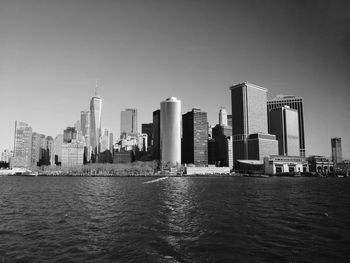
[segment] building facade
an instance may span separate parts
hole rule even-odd
[[[290,156],[300,156],[299,137],[298,110],[292,109],[288,106],[284,106],[280,108],[271,109],[268,113],[269,117],[268,116],[269,122],[269,132],[275,135],[278,141],[279,151],[279,155]]]
[[[102,100],[95,92],[95,96],[91,98],[90,105],[90,132],[89,130],[90,137],[89,135],[91,149],[91,153],[94,157],[94,161],[97,161],[100,150],[99,139],[100,141],[101,131],[101,118],[102,104]]]
[[[174,97],[171,97],[160,103],[160,158],[161,162],[167,165],[173,166],[181,163],[181,101]]]
[[[121,132],[121,138],[131,135],[134,135],[138,133],[137,111],[137,109],[126,109],[125,111],[121,111],[121,126],[120,124]]]
[[[211,164],[215,164],[217,166],[224,166],[232,168],[233,167],[233,163],[232,140],[232,127],[230,126],[225,126],[219,124],[212,128],[212,137],[213,139],[211,143],[212,145],[211,153],[210,154],[211,158],[210,162]]]
[[[267,119],[267,108],[266,104],[267,98],[267,89],[250,83],[245,82],[240,84],[230,87],[231,93],[232,115],[233,156],[236,165],[237,160],[263,160],[264,157],[272,154],[276,155],[278,152],[278,143],[274,136],[267,133],[268,128]]]
[[[276,108],[280,108],[286,105],[290,107],[292,109],[294,109],[298,111],[298,117],[299,137],[299,142],[300,154],[298,154],[302,157],[305,157],[305,143],[304,126],[303,103],[303,99],[300,97],[285,95],[280,95],[275,98],[271,100],[267,101],[267,108],[268,112]],[[269,128],[269,132],[271,133],[270,130]],[[268,117],[269,119],[269,114]]]
[[[333,161],[335,165],[342,162],[342,153],[341,138],[335,137],[336,138],[331,138],[331,143],[332,157],[332,161]]]
[[[219,124],[222,125],[227,126],[228,124],[227,115],[227,111],[224,107],[220,107],[222,108],[219,111]]]
[[[153,141],[152,154],[152,158],[155,160],[160,160],[160,110],[157,110],[153,112]]]
[[[79,165],[83,165],[84,147],[84,146],[83,142],[80,142],[76,140],[74,140],[69,143],[64,143],[62,144],[62,148],[61,165],[64,167],[70,167]]]
[[[141,128],[141,132],[145,134],[147,134],[148,138],[148,147],[150,147],[153,143],[153,123],[144,123],[146,124],[142,124]]]
[[[308,163],[305,159],[305,158],[298,156],[281,156],[277,155],[275,156],[265,157],[264,160],[265,173],[270,175],[287,174],[292,174],[304,172],[304,173],[309,172]]]
[[[15,123],[14,147],[14,156],[11,161],[11,167],[24,167],[26,168],[31,166],[31,160],[32,138],[32,128],[26,123],[19,121],[16,120]]]
[[[208,130],[207,113],[202,111],[198,109],[191,109],[193,110],[183,115],[182,121],[183,129],[182,152],[182,162],[188,164],[193,164],[197,166],[203,166],[208,165]]]

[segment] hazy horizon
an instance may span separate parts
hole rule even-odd
[[[304,98],[305,143],[307,155],[317,154],[331,156],[331,137],[342,137],[343,158],[350,158],[350,107],[348,101],[350,94],[350,2],[346,1],[194,1],[78,1],[0,0],[0,82],[2,119],[0,133],[0,150],[13,148],[14,126],[15,120],[26,122],[37,132],[54,137],[80,118],[80,111],[89,109],[90,100],[95,91],[96,79],[99,83],[98,92],[102,99],[102,127],[110,128],[116,139],[120,131],[120,112],[127,108],[136,108],[138,112],[138,125],[152,122],[152,113],[166,97],[174,96],[182,101],[182,114],[196,107],[208,112],[209,125],[217,125],[219,109],[222,105],[231,113],[230,86],[245,81],[267,88],[269,99],[279,94],[293,95]]]

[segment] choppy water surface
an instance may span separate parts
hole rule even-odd
[[[350,178],[344,178],[196,178],[171,178],[146,184],[151,178],[82,178],[56,177],[0,177],[0,262],[262,262],[350,262]]]

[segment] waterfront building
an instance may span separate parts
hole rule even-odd
[[[313,173],[324,173],[326,174],[330,172],[334,172],[334,162],[330,161],[329,160],[329,159],[323,156],[312,155],[314,156],[308,156],[307,160],[309,164],[309,171]]]
[[[160,156],[162,164],[173,166],[181,163],[181,101],[174,97],[171,97],[160,103],[160,150],[161,156]]]
[[[233,162],[232,139],[232,127],[218,124],[212,130],[212,147],[210,156],[210,164],[214,164],[217,166],[233,167]]]
[[[81,111],[81,117],[80,121],[82,134],[85,138],[86,135],[88,138],[89,134],[90,118],[90,112],[88,111]]]
[[[121,152],[115,151],[113,157],[113,163],[120,164],[130,163],[134,161],[134,154],[132,150],[128,150],[130,151],[123,151]]]
[[[79,165],[83,165],[84,147],[84,143],[76,140],[72,140],[71,142],[62,144],[62,148],[61,165],[64,167],[70,167]]]
[[[51,136],[47,136],[46,141],[47,139],[47,143],[48,159],[48,164],[50,165],[54,165],[55,163],[54,146],[54,140]]]
[[[102,133],[100,141],[101,147],[100,151],[103,152],[107,150],[111,152],[112,154],[113,150],[113,133],[110,132],[110,129],[106,128],[104,128]]]
[[[336,138],[331,138],[331,143],[332,157],[332,161],[333,161],[335,165],[342,162],[342,153],[341,138],[335,137]]]
[[[11,167],[24,167],[26,168],[31,166],[31,160],[32,138],[32,128],[26,123],[19,121],[16,120],[15,123],[14,149],[14,156],[11,161]]]
[[[267,133],[268,126],[267,121],[267,108],[266,104],[267,98],[267,89],[250,83],[245,82],[240,84],[230,87],[231,92],[232,114],[232,125],[233,147],[233,158],[236,165],[237,160],[260,160],[262,161],[265,156],[278,154],[278,143],[275,136]]]
[[[159,109],[153,112],[153,141],[152,154],[152,158],[155,160],[160,160],[160,111]]]
[[[138,133],[138,127],[137,129],[138,124],[137,121],[137,109],[126,109],[125,111],[121,111],[121,126],[120,124],[121,132],[121,138],[125,137],[129,135],[133,135]]]
[[[288,106],[284,106],[280,108],[271,109],[268,113],[269,125],[269,133],[276,135],[278,141],[279,151],[279,155],[290,156],[300,156],[299,140],[298,111],[294,109],[292,109]]]
[[[182,120],[183,129],[182,152],[182,162],[188,164],[193,164],[197,166],[204,166],[208,164],[208,130],[207,113],[202,111],[199,109],[191,109],[193,110],[183,115]]]
[[[32,141],[31,158],[31,165],[33,166],[37,166],[40,159],[40,150],[42,134],[36,133],[37,132],[32,132]]]
[[[141,132],[145,134],[147,134],[148,138],[148,147],[150,147],[153,143],[153,123],[144,123],[146,124],[142,124],[141,129],[142,131]]]
[[[99,142],[101,134],[101,118],[102,104],[102,100],[99,95],[98,97],[96,90],[95,92],[95,96],[93,96],[90,102],[90,130],[89,135],[91,150],[91,155],[93,155],[93,160],[95,163],[98,159],[98,156],[100,151],[100,147]]]
[[[219,111],[219,125],[222,125],[227,126],[228,124],[227,116],[227,112],[225,108],[223,107],[221,107]]]
[[[54,163],[57,165],[61,165],[62,159],[62,152],[63,138],[63,134],[60,134],[56,136],[54,140]]]
[[[268,112],[276,108],[280,108],[287,105],[288,106],[292,109],[294,109],[298,111],[298,115],[299,137],[299,141],[300,155],[301,157],[305,157],[305,144],[304,125],[303,104],[303,98],[289,95],[279,95],[274,98],[274,99],[267,101],[267,110]],[[269,133],[273,133],[269,129]],[[269,119],[269,115],[268,113],[268,117]]]
[[[264,160],[265,174],[274,175],[282,174],[286,173],[290,173],[295,174],[293,173],[309,172],[308,162],[303,157],[297,156],[288,156],[272,155],[268,157],[265,157]]]

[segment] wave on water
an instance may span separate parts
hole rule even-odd
[[[148,184],[158,182],[166,179],[170,177],[162,177],[157,179],[156,179],[144,182],[141,184]]]

